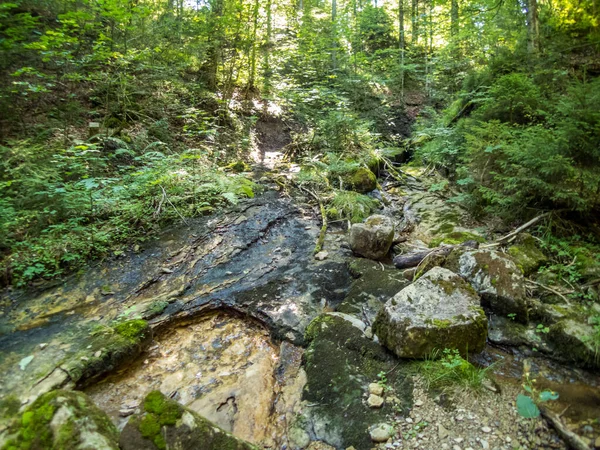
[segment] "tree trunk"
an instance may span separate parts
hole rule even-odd
[[[256,67],[256,58],[257,42],[256,44],[257,36],[259,9],[260,4],[259,0],[255,0],[253,11],[253,25],[251,49],[250,60],[250,70],[248,86],[247,88],[250,93],[255,89]]]
[[[399,0],[398,5],[399,9],[398,18],[399,42],[400,58],[401,84],[401,97],[404,101],[404,93],[405,75],[404,71],[405,53],[405,40],[404,17],[405,12],[404,9],[404,0]]]
[[[418,43],[418,27],[419,23],[418,16],[418,0],[412,0],[412,8],[411,12],[412,22],[412,27],[411,34],[412,32],[412,37],[411,41],[414,46]]]
[[[451,0],[451,22],[450,33],[452,38],[454,38],[458,35],[459,31],[459,9],[458,0]]]
[[[537,0],[528,0],[527,5],[527,15],[528,37],[528,49],[529,53],[535,53],[539,52],[540,48],[539,25],[538,9]]]
[[[272,0],[267,0],[265,8],[266,8],[267,23],[266,40],[263,48],[264,54],[263,80],[264,82],[264,97],[270,96],[271,86],[271,78],[270,55],[272,44],[271,42],[272,38]]]
[[[222,26],[221,21],[223,13],[223,0],[210,0],[211,11],[210,18],[213,38],[211,40],[211,44],[208,50],[208,59],[209,61],[207,69],[207,85],[210,90],[216,90],[217,88],[218,69],[220,60],[221,47],[223,39],[222,32]]]
[[[337,50],[336,52],[337,44],[337,0],[332,0],[332,15],[331,13],[332,21],[332,67],[333,71],[337,71]]]

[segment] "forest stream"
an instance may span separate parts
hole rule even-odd
[[[600,433],[596,419],[600,411],[599,376],[558,362],[522,346],[497,345],[489,341],[484,351],[472,361],[480,366],[491,366],[495,382],[481,398],[461,398],[449,404],[444,396],[428,396],[409,370],[409,361],[397,359],[372,340],[371,324],[380,305],[410,282],[392,265],[354,257],[346,241],[345,224],[332,224],[325,238],[324,252],[318,259],[312,255],[320,227],[319,211],[306,202],[310,199],[280,191],[280,186],[264,178],[265,193],[215,216],[193,220],[169,230],[147,247],[98,265],[58,286],[36,292],[12,294],[9,307],[0,318],[0,367],[4,374],[0,397],[6,408],[26,406],[41,394],[56,388],[83,389],[121,430],[149,391],[158,390],[242,439],[266,448],[344,448],[371,449],[368,428],[383,422],[395,422],[400,433],[386,443],[393,448],[432,448],[433,443],[449,439],[441,448],[511,448],[519,442],[527,448],[565,448],[552,429],[540,423],[533,426],[519,421],[512,405],[520,387],[525,366],[537,379],[540,387],[555,390],[561,395],[551,408],[571,420],[572,428],[595,439]],[[399,229],[408,230],[403,246],[419,246],[419,238],[451,215],[465,230],[474,225],[468,216],[427,189],[422,172],[411,175],[401,189],[395,180],[382,180],[383,190],[372,193],[386,199],[382,213],[393,218]],[[341,354],[344,362],[356,358],[356,374],[349,368],[347,376],[358,381],[357,387],[331,386],[333,411],[325,398],[315,401],[313,394],[323,388],[313,367],[320,350],[313,342],[306,357],[308,323],[325,312],[353,329],[345,340],[360,339],[366,344],[360,355]],[[392,408],[372,409],[363,404],[367,384],[376,383],[381,372],[386,373]],[[360,370],[368,346],[378,347],[370,369]],[[119,329],[115,323],[148,331],[142,340]],[[279,174],[293,179],[295,168],[288,165]],[[331,354],[324,358],[335,362],[339,356]],[[128,335],[126,344],[117,335]]]

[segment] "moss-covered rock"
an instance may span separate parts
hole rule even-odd
[[[372,328],[382,343],[400,357],[411,358],[423,358],[429,356],[434,350],[447,348],[458,349],[464,356],[469,352],[480,352],[485,345],[487,334],[487,318],[479,305],[480,301],[474,290],[459,276],[446,269],[437,267],[432,269],[412,284],[401,291],[387,302],[378,314]]]
[[[61,365],[61,369],[67,372],[71,380],[81,386],[108,373],[121,366],[131,362],[141,353],[145,346],[152,339],[152,332],[147,322],[143,320],[130,320],[118,324],[112,327],[102,327],[91,333],[89,344],[86,349],[75,354]]]
[[[515,245],[508,248],[508,253],[514,260],[517,265],[526,277],[534,273],[548,260],[539,247],[535,238],[527,233],[521,233],[518,238]]]
[[[338,448],[346,448],[352,446],[358,450],[366,450],[372,447],[369,431],[369,426],[386,421],[386,416],[396,410],[406,412],[411,403],[412,388],[403,368],[384,348],[364,336],[362,332],[350,322],[339,316],[324,314],[313,320],[307,329],[306,336],[309,346],[305,354],[305,366],[307,381],[303,394],[303,401],[311,406],[303,408],[304,416],[296,422],[302,425],[312,440],[319,440]],[[387,396],[383,407],[375,410],[368,407],[363,401],[363,395],[368,389],[369,384],[378,380],[378,375],[381,371],[387,374]],[[392,397],[399,399],[397,404],[393,401]]]
[[[119,444],[122,450],[159,450],[169,449],[192,450],[200,449],[205,450],[259,450],[255,446],[235,437],[199,415],[176,402],[167,398],[160,391],[153,391],[145,397],[140,414],[132,416],[121,434]]]
[[[485,238],[479,235],[472,233],[464,231],[450,231],[452,232],[447,232],[440,236],[436,237],[430,241],[429,246],[431,248],[439,247],[438,246],[443,243],[449,245],[458,245],[470,241],[474,241],[480,243],[485,242]]]
[[[237,173],[247,172],[251,170],[251,167],[246,163],[243,161],[239,160],[227,165],[225,169],[232,172]]]
[[[106,414],[97,408],[89,397],[81,392],[56,390],[42,395],[23,412],[12,427],[7,432],[5,441],[0,443],[0,449],[5,450],[28,449],[35,450],[71,450],[118,450],[118,431]]]
[[[555,347],[556,355],[583,367],[594,368],[600,368],[600,337],[591,326],[581,322],[568,319],[559,322],[551,326],[548,337]]]
[[[373,191],[377,188],[377,180],[375,174],[367,168],[363,167],[359,167],[354,170],[346,173],[341,176],[345,189],[354,191],[360,193],[365,193]]]
[[[371,259],[377,260],[385,258],[389,252],[393,241],[394,233],[394,225],[390,218],[380,215],[373,215],[367,219],[364,223],[354,224],[350,230],[349,237],[349,243],[351,248],[355,254]]]
[[[482,304],[499,315],[506,316],[514,314],[515,320],[522,323],[528,323],[529,307],[526,295],[525,281],[522,272],[508,255],[496,251],[488,250],[465,251],[458,248],[453,250],[446,259],[444,266],[467,280],[482,297]]]

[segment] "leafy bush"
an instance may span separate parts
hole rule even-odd
[[[357,223],[361,222],[374,212],[378,206],[378,202],[370,197],[351,191],[337,191],[334,198],[330,203],[327,209],[328,216],[333,219],[343,219],[348,220],[353,223]]]

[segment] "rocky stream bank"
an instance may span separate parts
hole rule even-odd
[[[473,222],[464,212],[430,190],[427,178],[415,173],[403,182],[386,181],[371,195],[382,200],[378,216],[357,229],[341,224],[330,227],[318,259],[312,254],[321,226],[318,211],[302,193],[289,195],[268,176],[263,179],[267,192],[216,216],[199,219],[169,230],[147,247],[99,265],[56,286],[33,292],[11,292],[3,297],[0,325],[0,448],[154,449],[159,448],[244,449],[308,449],[435,448],[460,449],[567,448],[563,441],[543,419],[521,419],[514,404],[524,377],[536,380],[536,386],[558,392],[560,398],[550,405],[589,448],[600,447],[600,400],[597,356],[588,339],[587,308],[534,288],[523,276],[544,259],[525,234],[508,246],[489,246],[495,239],[484,226]],[[435,349],[456,348],[475,365],[491,367],[488,387],[477,395],[454,395],[426,390],[410,358],[425,358]],[[401,270],[395,267],[391,256],[426,252],[428,256],[419,265]],[[454,245],[441,253],[430,250],[442,244]]]

